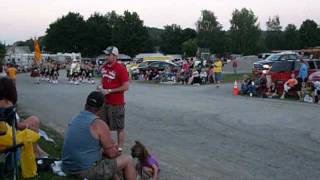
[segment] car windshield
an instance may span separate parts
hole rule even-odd
[[[273,72],[288,72],[293,70],[294,66],[294,62],[292,61],[280,61],[282,62],[277,62],[272,65],[271,70]]]
[[[275,61],[279,60],[279,59],[281,55],[274,54],[276,55],[271,55],[267,58],[266,59],[266,60],[271,61]]]
[[[154,63],[154,61],[146,61],[141,63],[140,62],[139,67],[145,67],[152,63]]]

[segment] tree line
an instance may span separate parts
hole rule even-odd
[[[94,57],[100,55],[103,49],[110,45],[114,45],[118,47],[122,53],[133,56],[139,53],[148,52],[162,52],[166,54],[182,54],[186,56],[195,56],[199,48],[208,49],[212,53],[237,53],[245,55],[271,51],[272,50],[290,50],[311,47],[320,46],[320,29],[318,25],[315,21],[309,19],[305,20],[299,28],[293,24],[288,24],[284,29],[281,25],[279,16],[270,17],[266,24],[267,29],[265,31],[261,30],[258,18],[252,10],[244,8],[242,9],[235,9],[230,20],[230,29],[224,31],[213,11],[205,10],[201,11],[201,15],[195,24],[197,29],[187,28],[183,29],[179,24],[166,25],[163,29],[157,28],[147,27],[136,12],[132,12],[126,11],[122,14],[118,14],[114,11],[103,14],[95,13],[85,20],[81,14],[70,12],[49,25],[44,36],[39,40],[43,50],[51,53],[60,52],[81,52],[84,57]],[[27,45],[32,46],[31,40],[20,42],[20,45]]]

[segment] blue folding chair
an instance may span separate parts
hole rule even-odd
[[[2,179],[1,175],[2,176],[9,171],[13,171],[12,179],[15,180],[19,179],[18,159],[18,154],[19,148],[23,145],[21,144],[17,144],[16,141],[16,129],[17,125],[16,112],[16,108],[17,107],[14,106],[7,108],[0,108],[0,121],[3,121],[9,124],[12,128],[12,142],[13,142],[12,146],[2,151],[0,151],[0,154],[2,154],[2,158],[6,159],[5,160],[4,167],[0,169],[6,171],[4,172],[0,172],[0,179]]]

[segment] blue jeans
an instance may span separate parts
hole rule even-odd
[[[248,94],[252,93],[254,96],[256,93],[256,87],[253,85],[248,85]]]

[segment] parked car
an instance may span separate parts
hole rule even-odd
[[[269,57],[270,56],[274,54],[275,53],[260,53],[262,54],[258,54],[258,61],[262,61]]]
[[[147,61],[146,63],[141,63],[138,67],[139,71],[154,70],[158,71],[162,71],[166,69],[167,68],[169,68],[173,70],[173,71],[178,69],[179,67],[179,66],[173,63],[169,62],[162,61],[152,62]]]
[[[253,65],[253,72],[254,74],[258,74],[262,72],[264,70],[268,70],[272,67],[275,62],[288,61],[294,61],[299,59],[300,58],[299,54],[298,54],[294,52],[280,52],[282,53],[273,54],[268,57],[264,60],[255,62]]]
[[[319,67],[318,71],[311,74],[310,73],[309,80],[309,81],[313,82],[316,81],[320,81],[320,69]],[[319,62],[320,65],[320,61],[316,61]]]
[[[278,92],[282,92],[283,88],[283,84],[289,79],[290,79],[291,74],[294,73],[297,77],[301,65],[299,60],[290,60],[288,61],[280,61],[274,62],[272,66],[269,70],[265,72],[267,76],[271,77],[272,83],[273,81],[276,85],[278,90]],[[320,60],[305,60],[306,64],[307,62],[308,69],[308,73],[309,75],[317,71],[320,71]]]

